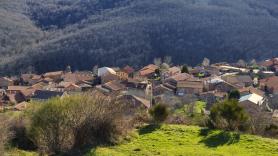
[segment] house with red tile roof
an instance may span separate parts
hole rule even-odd
[[[130,76],[132,76],[135,71],[134,68],[131,67],[127,65],[128,66],[125,66],[122,70],[128,74]]]
[[[278,94],[278,76],[273,76],[268,78],[262,79],[259,81],[259,85],[261,89],[270,93],[277,94]]]
[[[191,81],[187,80],[185,81],[179,81],[177,84],[177,95],[182,96],[186,94],[198,94],[202,93],[204,89],[204,85],[202,81],[198,80]]]
[[[117,92],[125,89],[125,86],[124,85],[119,82],[121,81],[113,80],[115,81],[111,81],[106,83],[101,86],[106,89],[107,89],[111,92]]]
[[[64,71],[56,71],[52,72],[48,72],[44,74],[43,75],[44,78],[50,78],[54,80],[54,81],[58,81],[61,80],[64,73]]]
[[[14,108],[16,111],[22,111],[26,109],[29,104],[30,103],[24,101],[20,103],[15,105]]]
[[[175,66],[170,68],[169,69],[162,73],[163,80],[167,79],[168,78],[181,73],[181,71],[180,67]]]
[[[229,83],[234,85],[240,88],[252,86],[253,85],[253,81],[251,77],[248,75],[228,75],[230,76],[226,76],[222,77],[222,79]]]
[[[174,75],[168,78],[163,81],[163,85],[168,88],[172,90],[176,90],[178,82],[185,81],[194,81],[199,79],[193,77],[192,75],[185,73],[180,73],[175,75]]]
[[[241,96],[247,95],[250,94],[256,94],[262,96],[266,95],[265,94],[265,92],[259,89],[255,88],[252,86],[248,87],[246,87],[238,89],[239,93],[240,91]]]
[[[159,67],[153,64],[150,64],[144,67],[140,70],[139,71],[139,76],[143,78],[152,78],[155,74],[155,72],[158,68],[159,70]]]
[[[119,100],[123,100],[124,102],[125,103],[129,105],[129,108],[140,108],[147,109],[151,107],[151,105],[150,100],[148,100],[144,98],[134,95],[121,95],[119,98]]]
[[[25,90],[31,87],[29,86],[8,86],[7,93],[12,94],[14,94],[23,90]]]
[[[42,80],[42,76],[41,75],[33,74],[22,74],[20,78],[20,80],[21,84],[26,85],[32,85],[36,83],[37,83]]]
[[[272,67],[276,65],[278,65],[278,58],[274,58],[270,59],[260,62],[259,65],[266,68],[270,69]]]
[[[94,80],[93,74],[89,72],[76,72],[72,73],[67,73],[63,75],[63,80],[67,82],[78,83],[84,81],[90,81],[90,82]]]

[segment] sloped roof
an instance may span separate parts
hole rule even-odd
[[[28,81],[33,78],[36,79],[42,78],[41,77],[41,75],[31,74],[22,74],[21,77],[23,80],[24,81]]]
[[[149,69],[154,71],[159,68],[159,67],[153,64],[150,64],[146,66],[141,69],[142,70],[144,70]]]
[[[53,82],[53,79],[52,79],[48,77],[47,77],[42,80],[48,82]]]
[[[261,78],[260,83],[263,83],[269,87],[276,89],[278,89],[278,77],[277,76],[273,76],[268,78],[262,79]]]
[[[182,70],[178,67],[175,66],[170,68],[169,67],[168,72],[177,73],[175,72],[180,72]]]
[[[76,88],[81,88],[79,86],[74,83],[70,82],[63,82],[63,81],[59,83],[59,86],[62,87],[67,88],[71,86],[75,87]]]
[[[223,77],[224,80],[232,84],[240,83],[244,83],[253,82],[252,78],[248,75],[230,75],[232,76],[227,76]]]
[[[141,76],[146,76],[155,72],[155,70],[149,69],[145,69],[140,71],[139,72]]]
[[[241,86],[235,85],[225,81],[224,81],[222,82],[221,82],[215,85],[227,84],[225,85],[227,85],[234,88],[235,89],[239,89],[243,87]]]
[[[92,74],[93,73],[81,72],[76,72],[74,73],[66,73],[63,78],[64,78],[64,81],[73,82],[88,81],[90,81],[94,79],[94,78]]]
[[[30,103],[23,101],[25,102],[22,102],[14,106],[15,109],[21,111],[25,109],[26,109],[29,104]]]
[[[41,75],[34,75],[30,78],[33,80],[38,80],[42,78]]]
[[[80,86],[78,87],[85,88],[91,87],[93,86],[86,83],[82,83],[77,85]]]
[[[12,90],[15,91],[19,91],[24,90],[30,88],[29,86],[8,86],[8,90],[7,88],[8,91]]]
[[[47,83],[43,82],[39,82],[31,86],[31,88],[36,89],[42,89],[43,87],[49,85]]]
[[[238,81],[243,82],[253,82],[252,78],[248,75],[240,75],[238,76],[237,77]]]
[[[275,65],[277,65],[278,63],[278,58],[271,58],[273,59],[269,59],[264,61],[260,63],[258,64],[262,66],[269,67]]]
[[[62,75],[63,73],[63,71],[56,71],[52,72],[48,72],[44,74],[45,77],[58,76]]]
[[[202,81],[179,81],[177,84],[177,88],[195,88],[202,89],[204,86]]]
[[[4,80],[8,81],[13,82],[13,80],[7,77],[2,77],[1,76],[0,81],[1,79]]]
[[[34,88],[27,88],[29,89],[25,89],[20,91],[25,97],[29,97],[33,95],[33,93],[37,90]]]
[[[180,73],[178,74],[177,74],[166,79],[166,80],[171,79],[172,79],[178,82],[178,81],[182,81],[187,80],[191,78],[193,78],[193,76],[189,74],[185,73]]]
[[[140,75],[142,76],[146,76],[150,74],[155,72],[155,70],[159,68],[159,67],[153,64],[150,64],[142,68],[139,72]]]
[[[98,71],[98,76],[103,76],[107,74],[114,74],[115,76],[116,72],[114,69],[107,67],[101,67],[103,68],[99,68]]]
[[[150,100],[148,100],[143,98],[137,97],[139,96],[132,95],[135,99],[142,103],[146,108],[150,108],[151,104],[150,105]]]
[[[131,67],[127,65],[127,67],[126,65],[123,69],[123,71],[129,74],[133,73],[135,70]]]
[[[113,81],[108,82],[104,84],[103,83],[103,87],[107,88],[113,91],[118,91],[124,89],[124,87],[121,83],[120,85],[120,82],[115,80]]]
[[[254,93],[261,96],[264,96],[266,94],[264,92],[258,89],[251,86],[249,87],[240,88],[239,91],[240,93],[245,92]]]
[[[244,96],[239,99],[239,102],[249,101],[255,104],[257,104],[261,105],[263,101],[264,97],[261,96],[256,94],[251,94]]]

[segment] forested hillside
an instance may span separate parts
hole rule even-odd
[[[139,0],[23,0],[0,0],[0,38],[1,42],[0,53],[1,73],[18,72],[29,66],[34,66],[37,72],[62,69],[67,65],[71,65],[73,69],[90,69],[95,65],[124,65],[129,64],[137,67],[150,62],[156,57],[172,56],[174,63],[198,64],[205,56],[214,61],[236,61],[240,59],[251,60],[252,58],[261,59],[278,54],[278,0],[266,0],[262,1],[252,0]]]

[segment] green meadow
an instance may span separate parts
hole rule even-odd
[[[98,147],[90,151],[86,156],[127,156],[131,155],[138,156],[151,156],[155,155],[170,156],[278,156],[278,140],[269,139],[251,135],[235,133],[236,132],[228,132],[217,130],[211,130],[205,129],[195,126],[167,125],[160,126],[162,127],[147,126],[137,131],[131,138],[116,146],[102,147]]]

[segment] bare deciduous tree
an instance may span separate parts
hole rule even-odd
[[[161,58],[154,58],[153,63],[158,66],[160,66],[162,62]]]
[[[244,60],[240,59],[241,60],[238,60],[237,64],[241,67],[245,67],[246,66],[246,62]]]
[[[171,65],[172,61],[172,57],[170,56],[165,56],[163,62],[169,65]]]
[[[210,65],[210,60],[208,58],[204,58],[202,64],[202,66],[206,66],[205,67]]]

